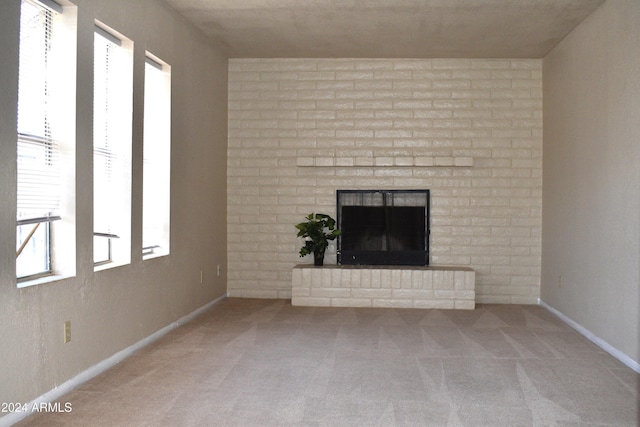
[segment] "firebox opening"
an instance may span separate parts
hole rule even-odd
[[[338,240],[338,263],[357,265],[428,265],[429,255],[429,190],[337,190],[337,214],[338,226],[342,233]]]

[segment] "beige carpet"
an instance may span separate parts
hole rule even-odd
[[[71,413],[33,415],[19,424],[23,426],[529,426],[639,425],[640,376],[578,334],[539,306],[480,305],[475,311],[439,310],[327,308],[292,307],[286,300],[227,299],[187,325],[180,328],[62,398],[61,403],[71,402]]]

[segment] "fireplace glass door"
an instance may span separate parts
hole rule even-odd
[[[429,190],[337,190],[337,214],[338,226],[342,233],[338,240],[338,263],[343,264],[368,265],[428,265],[429,255]]]

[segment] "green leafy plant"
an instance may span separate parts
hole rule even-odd
[[[299,250],[300,258],[310,254],[314,253],[314,265],[322,265],[325,251],[330,241],[334,240],[342,233],[336,227],[336,221],[329,215],[318,213],[311,213],[306,217],[306,221],[300,223],[294,226],[298,229],[297,237],[305,238],[304,246]]]

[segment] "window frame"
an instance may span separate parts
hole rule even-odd
[[[171,66],[151,53],[145,52],[145,74],[144,97],[145,101],[144,116],[143,160],[142,254],[143,259],[147,259],[169,255],[171,240],[170,236],[171,198]],[[154,136],[161,134],[166,137],[164,141],[164,158],[159,161],[150,162],[149,152],[156,154],[161,151],[152,146],[151,125],[154,130]],[[149,214],[150,200],[158,201],[160,197],[149,198],[151,190],[157,191],[161,183],[165,187],[159,190],[164,198],[160,212],[156,214]],[[156,239],[148,239],[150,231],[153,228],[162,230]],[[159,79],[153,82],[160,87],[150,88],[150,71]],[[163,99],[150,101],[149,93],[161,94]],[[151,167],[156,168],[160,165],[162,172],[151,176]],[[163,117],[150,116],[152,105],[156,114],[162,114]],[[158,104],[165,110],[158,111]],[[158,132],[156,128],[161,128],[163,132]],[[151,226],[150,222],[154,222],[155,227]],[[152,178],[155,185],[150,184]]]
[[[77,25],[77,8],[65,0],[20,0],[19,80],[18,85],[16,152],[17,171],[16,252],[16,283],[19,288],[50,281],[75,274],[75,191],[71,184],[75,182],[75,113]],[[20,257],[35,241],[33,235],[44,232],[44,244],[39,244],[40,260],[34,263]],[[19,265],[25,262],[35,267],[31,269]],[[22,228],[32,224],[31,230]],[[38,94],[38,88],[45,89]]]
[[[131,164],[132,148],[133,82],[133,42],[129,39],[101,22],[95,21],[94,36],[93,157],[94,214],[93,245],[94,269],[99,270],[131,263],[131,200],[132,168]],[[99,259],[95,259],[98,253],[107,254]],[[110,80],[117,81],[116,85],[110,85]],[[96,250],[100,244],[103,250]],[[109,213],[101,215],[102,210]]]

